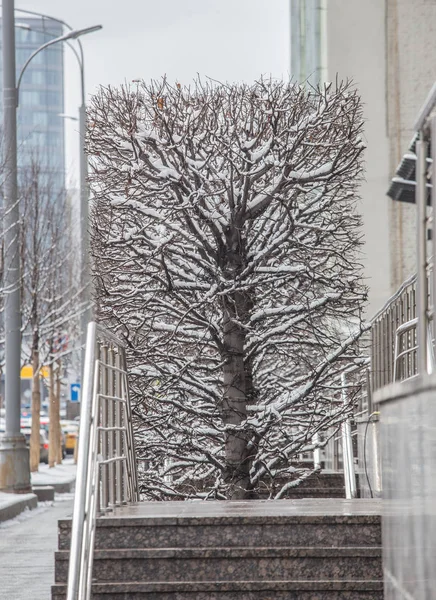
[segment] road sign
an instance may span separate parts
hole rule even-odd
[[[80,401],[80,397],[81,385],[80,383],[72,383],[74,384],[70,384],[70,398],[71,402],[78,402]]]

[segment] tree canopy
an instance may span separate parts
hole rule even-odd
[[[137,424],[137,448],[149,466],[143,475],[142,488],[149,498],[250,497],[262,490],[281,498],[296,473],[292,461],[298,453],[313,448],[313,434],[339,425],[348,407],[338,406],[341,373],[360,361],[358,342],[366,290],[362,283],[359,250],[361,235],[357,188],[362,175],[362,113],[359,95],[349,81],[308,89],[293,83],[262,79],[251,85],[195,81],[191,88],[163,81],[101,89],[93,98],[89,111],[88,148],[92,160],[90,180],[94,199],[92,243],[99,316],[127,341]]]

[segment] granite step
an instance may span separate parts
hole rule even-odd
[[[292,488],[287,491],[283,499],[315,498],[345,498],[345,488],[343,487],[325,488],[327,487],[301,487],[303,488],[298,487],[296,488]]]
[[[95,549],[127,549],[203,547],[309,547],[354,547],[357,542],[360,547],[371,546],[381,546],[381,516],[376,514],[360,515],[330,515],[222,516],[214,517],[202,516],[154,517],[145,515],[143,517],[127,516],[109,516],[97,520]],[[59,550],[68,550],[70,545],[71,520],[60,520],[59,525]]]
[[[296,580],[282,581],[264,581],[243,581],[163,583],[159,582],[139,583],[135,581],[120,583],[97,583],[93,585],[92,596],[93,600],[273,600],[383,600],[383,582],[374,580],[362,581],[335,580],[313,581],[300,581]],[[52,587],[52,600],[66,600],[66,586],[62,584],[57,584]]]
[[[339,487],[344,488],[345,484],[344,478],[344,474],[341,472],[336,472],[328,471],[324,470],[324,471],[314,473],[299,483],[298,488],[302,489],[307,487],[312,488],[337,488]],[[358,476],[356,476],[356,480],[358,484]],[[283,483],[287,482],[283,479]]]
[[[94,556],[93,581],[102,582],[153,581],[157,582],[210,581],[308,580],[349,580],[382,579],[381,547],[325,548],[302,547],[208,548],[193,548],[173,548],[96,550]],[[60,551],[55,554],[55,583],[63,583],[67,580],[69,551]]]

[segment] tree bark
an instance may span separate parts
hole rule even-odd
[[[56,409],[56,404],[55,381],[53,363],[48,366],[49,372],[49,467],[51,468],[55,466],[58,453],[57,449],[59,442],[59,437],[57,436],[56,417],[57,412]]]
[[[40,389],[39,366],[39,360],[38,341],[34,339],[32,355],[32,392],[31,413],[32,417],[31,426],[30,449],[30,471],[34,472],[38,471],[40,460],[40,408],[41,404]]]
[[[224,424],[231,427],[226,433],[225,444],[225,453],[226,471],[224,477],[225,482],[229,485],[229,498],[234,499],[242,499],[248,497],[250,480],[249,473],[249,462],[247,454],[247,436],[245,431],[233,431],[232,426],[238,428],[246,418],[247,408],[246,381],[244,363],[244,350],[245,334],[243,328],[235,323],[241,319],[241,313],[244,309],[244,299],[242,293],[236,292],[233,297],[224,299],[223,322],[224,359],[223,376],[224,394],[223,398],[222,417]]]
[[[57,434],[58,444],[56,460],[58,464],[62,464],[63,457],[62,454],[62,435],[60,423],[60,410],[61,388],[61,362],[60,358],[57,362],[56,379],[56,411],[57,409],[56,422]]]

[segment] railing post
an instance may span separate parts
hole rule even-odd
[[[430,128],[432,144],[431,142],[432,172],[431,170],[432,188],[431,199],[432,203],[432,244],[433,266],[432,288],[433,304],[433,340],[436,340],[436,116],[432,116]]]
[[[416,143],[416,200],[417,222],[417,268],[416,315],[418,320],[417,329],[417,370],[419,375],[427,372],[427,334],[428,312],[427,264],[426,240],[427,222],[427,218],[426,214],[427,208],[426,169],[426,162],[428,150],[428,143],[422,140],[422,132],[420,138]]]
[[[354,465],[350,418],[348,416],[347,419],[343,422],[341,427],[342,431],[343,462],[345,486],[346,490],[346,498],[349,499],[355,498],[357,494],[356,485],[356,481]],[[346,407],[348,403],[346,391],[346,377],[345,373],[342,373],[341,378],[342,388],[341,393],[344,407]]]
[[[122,404],[119,402],[115,402],[115,424],[116,428],[115,439],[115,450],[116,456],[123,456],[122,437],[121,431],[122,423]],[[116,482],[116,494],[115,501],[117,506],[121,506],[123,502],[123,491],[125,484],[123,477],[124,467],[126,465],[117,460],[115,474]],[[121,356],[119,348],[115,356],[115,365],[116,369],[115,374],[115,396],[122,399],[121,376]]]
[[[81,402],[81,414],[78,447],[78,455],[75,497],[73,511],[73,523],[83,523],[85,518],[86,490],[87,485],[86,468],[89,451],[89,438],[91,422],[91,414],[93,391],[93,372],[95,360],[96,340],[96,324],[91,322],[88,326],[83,380],[83,390]],[[71,542],[68,577],[67,600],[77,600],[79,591],[80,566],[82,559],[83,533],[82,527],[78,527]]]
[[[124,501],[137,501],[139,497],[127,374],[124,347],[117,338],[94,323],[88,325],[82,401],[75,503],[74,504],[67,592],[67,600],[88,600],[91,596],[93,554],[96,529],[96,517],[106,510]],[[130,490],[127,499],[125,494],[126,490]]]
[[[316,469],[321,468],[321,451],[319,447],[315,447],[313,454],[314,468]],[[320,441],[320,437],[319,432],[318,432],[313,435],[312,442],[314,446],[318,445]]]

